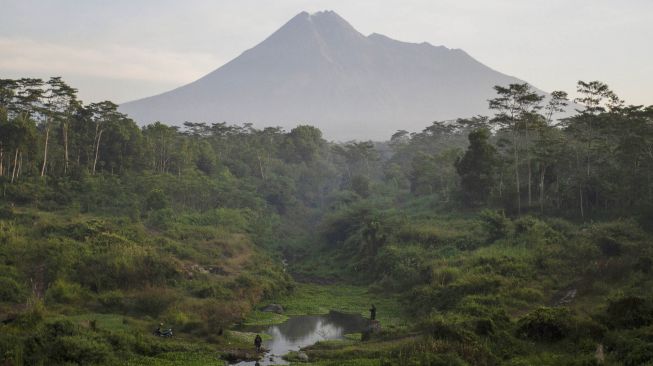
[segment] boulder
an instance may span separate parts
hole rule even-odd
[[[231,363],[235,363],[243,361],[249,362],[254,361],[259,361],[262,357],[254,351],[248,350],[236,349],[238,350],[233,350],[227,351],[221,355],[221,358]]]
[[[304,352],[302,352],[300,351],[297,356],[300,361],[304,362],[308,362],[309,360],[309,356]]]
[[[281,305],[277,304],[270,304],[260,309],[261,311],[266,312],[273,312],[278,314],[282,314],[284,311],[283,307]]]

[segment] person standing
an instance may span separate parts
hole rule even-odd
[[[372,304],[370,310],[369,308],[370,314],[370,318],[371,320],[375,320],[376,316],[376,308],[374,304]]]
[[[254,344],[256,348],[256,351],[259,352],[261,351],[262,341],[261,335],[257,334],[254,341]]]

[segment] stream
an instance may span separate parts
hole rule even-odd
[[[263,347],[268,350],[258,364],[262,366],[267,365],[285,365],[289,363],[281,358],[291,351],[297,351],[301,348],[309,346],[323,340],[342,339],[345,334],[364,332],[370,321],[358,314],[350,314],[332,311],[328,314],[316,316],[310,315],[292,317],[283,323],[265,327],[249,327],[245,330],[252,332],[266,333],[273,338],[263,342]],[[254,366],[257,362],[251,361],[243,361],[235,364],[241,366]]]

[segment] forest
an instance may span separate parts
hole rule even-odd
[[[234,324],[273,323],[275,318],[258,310],[262,304],[284,303],[289,312],[308,314],[337,309],[366,313],[369,301],[378,301],[382,331],[370,339],[320,342],[306,349],[310,364],[288,356],[292,364],[338,365],[653,365],[653,106],[630,106],[601,81],[578,82],[574,100],[561,90],[542,95],[527,84],[495,86],[496,96],[488,102],[492,115],[434,122],[420,132],[398,131],[384,141],[328,142],[309,121],[288,131],[276,127],[256,128],[251,124],[195,121],[173,126],[160,122],[140,127],[110,101],[85,104],[77,98],[77,90],[58,77],[48,79],[0,79],[0,359],[4,365],[223,365],[218,356],[232,349],[248,347],[252,334],[234,329]],[[173,326],[175,339],[159,339],[150,334],[160,321]]]

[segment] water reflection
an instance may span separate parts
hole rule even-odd
[[[332,312],[328,315],[324,316],[303,316],[293,317],[281,324],[268,327],[264,332],[270,335],[273,339],[264,341],[263,347],[269,350],[264,357],[259,363],[261,366],[268,365],[276,365],[289,364],[280,357],[291,351],[297,351],[301,348],[311,345],[319,341],[334,339],[341,339],[345,334],[361,332],[367,325],[367,320],[360,315]],[[245,366],[254,366],[256,362],[241,362],[236,365]]]

